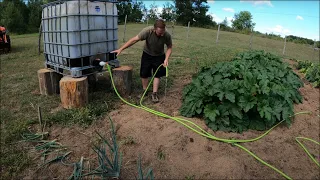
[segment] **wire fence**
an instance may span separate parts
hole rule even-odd
[[[186,46],[183,48],[190,48],[191,54],[198,53],[202,53],[215,54],[210,50],[225,50],[227,54],[229,48],[229,51],[256,50],[264,50],[275,54],[285,58],[301,60],[309,60],[313,62],[319,62],[319,49],[315,47],[315,45],[300,44],[287,41],[287,37],[282,40],[277,40],[258,36],[253,33],[249,34],[250,35],[224,31],[222,30],[219,25],[217,30],[215,29],[209,29],[193,27],[188,24],[188,26],[178,26],[171,23],[167,23],[167,30],[173,38],[174,43],[185,43]],[[154,25],[147,22],[143,24],[135,24],[123,25],[127,28],[123,28],[121,24],[119,27],[119,35],[121,30],[124,32],[123,41],[128,40],[128,35],[126,35],[126,30],[128,34],[138,34],[143,27]]]

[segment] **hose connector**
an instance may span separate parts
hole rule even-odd
[[[103,61],[102,61],[100,62],[99,63],[100,66],[105,66],[107,63]]]

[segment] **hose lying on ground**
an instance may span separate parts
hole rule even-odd
[[[208,138],[214,140],[231,144],[238,147],[243,150],[263,164],[274,170],[283,176],[287,179],[291,179],[290,177],[278,169],[264,161],[251,152],[246,148],[240,145],[239,143],[250,142],[256,141],[264,137],[265,136],[273,129],[283,122],[283,121],[280,122],[261,135],[255,138],[251,139],[242,140],[234,139],[225,139],[216,137],[212,135],[204,130],[199,126],[193,122],[182,118],[177,117],[173,117],[158,111],[151,109],[147,107],[142,104],[143,99],[151,84],[152,83],[156,73],[157,73],[159,69],[162,65],[159,66],[155,72],[140,100],[140,106],[138,106],[127,101],[121,97],[116,88],[114,82],[111,69],[109,65],[107,64],[106,64],[109,72],[113,88],[118,97],[125,103],[133,107],[138,108],[159,116],[165,118],[171,119],[183,125],[194,132],[198,134]],[[307,153],[312,160],[319,166],[319,164],[304,146],[298,139],[303,139],[311,141],[319,145],[320,145],[320,143],[310,139],[301,137],[297,137],[296,139],[299,144]],[[292,117],[299,114],[306,114],[311,112],[300,112],[290,116]],[[105,65],[105,63],[100,63],[101,66]]]

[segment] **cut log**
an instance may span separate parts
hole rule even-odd
[[[62,105],[64,108],[69,109],[83,107],[88,103],[88,81],[87,77],[75,78],[74,78],[66,76],[60,80],[60,96]]]
[[[60,80],[63,76],[60,74],[55,72],[55,71],[48,69],[41,69],[37,71],[38,75],[40,92],[43,95],[48,95],[59,94],[59,82]]]
[[[127,96],[131,94],[132,90],[132,70],[133,68],[129,66],[121,66],[117,68],[114,68],[113,71],[113,77],[115,85],[119,93],[123,96]]]

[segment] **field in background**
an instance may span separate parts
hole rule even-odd
[[[26,131],[34,124],[38,123],[37,116],[37,107],[41,106],[44,115],[44,119],[47,119],[48,125],[57,123],[71,126],[74,124],[79,124],[83,126],[88,126],[94,121],[101,118],[106,112],[116,108],[119,101],[108,84],[102,82],[95,88],[91,90],[90,96],[90,103],[87,107],[77,110],[63,110],[59,107],[60,99],[59,95],[46,97],[39,94],[37,71],[44,67],[44,62],[43,55],[38,55],[37,48],[38,38],[37,34],[12,36],[12,52],[8,54],[0,54],[1,64],[1,146],[1,173],[5,179],[11,176],[16,177],[26,166],[32,162],[27,155],[27,150],[18,143],[16,143],[20,138],[21,133]],[[174,27],[173,42],[173,52],[172,57],[169,63],[169,81],[173,83],[181,77],[195,73],[203,66],[210,66],[216,62],[221,61],[228,61],[238,52],[249,50],[250,35],[246,35],[220,31],[219,41],[216,45],[217,30],[196,28],[190,27],[188,40],[186,27],[178,26]],[[139,68],[143,42],[139,42],[138,44],[124,51],[118,58],[122,65],[130,65],[134,67],[134,86],[139,89],[141,85],[139,78]],[[287,43],[285,57],[300,60],[309,60],[315,62],[319,62],[319,51],[314,51],[311,46],[291,43]],[[253,37],[252,42],[252,48],[264,50],[282,56],[284,42],[258,37]],[[138,34],[141,29],[147,25],[135,24],[127,24],[126,40]],[[124,27],[122,24],[119,28],[119,45],[123,45],[123,33]],[[171,34],[172,30],[170,26],[168,30]]]
[[[229,60],[234,54],[236,52],[250,49],[250,35],[241,34],[229,32],[221,31],[220,30],[218,43],[216,43],[217,34],[217,30],[190,27],[189,34],[189,38],[187,39],[188,30],[187,27],[180,26],[176,26],[173,30],[174,44],[175,47],[173,56],[178,56],[182,54],[191,58],[197,59],[206,64],[206,61],[210,62],[222,60]],[[286,43],[285,54],[283,55],[284,42],[282,41],[252,36],[252,49],[264,50],[287,58],[294,58],[300,60],[308,60],[316,62],[319,62],[319,50],[314,50],[312,46],[308,45],[300,44],[289,42]],[[141,29],[147,25],[145,24],[131,24],[127,26],[126,35],[126,40],[127,40],[134,35],[138,34]],[[122,24],[119,28],[119,38],[120,42],[122,44],[124,27]],[[168,25],[168,30],[172,35],[172,29],[171,25]]]

